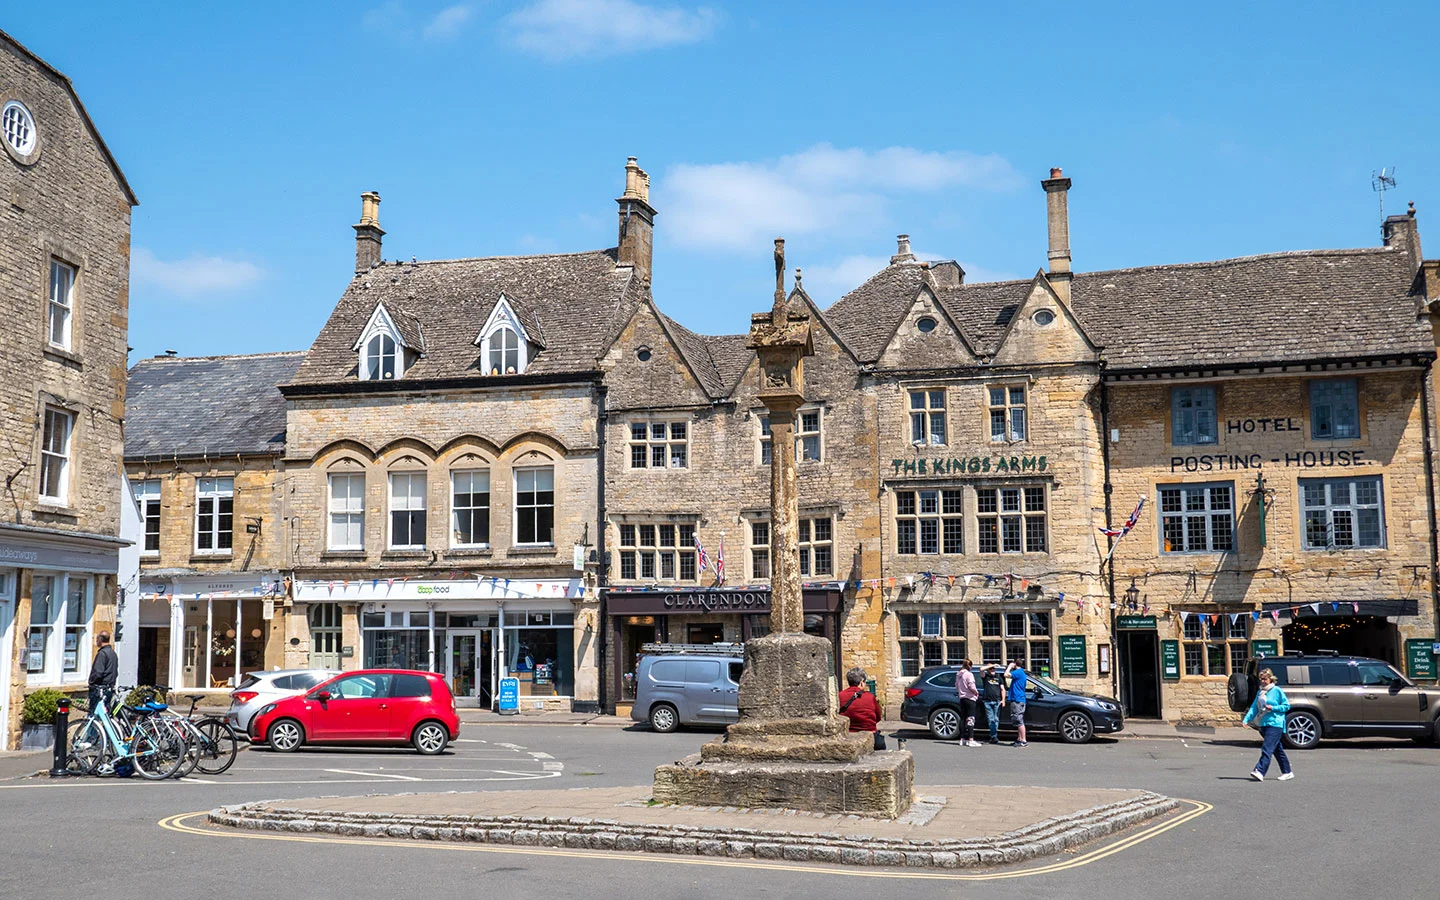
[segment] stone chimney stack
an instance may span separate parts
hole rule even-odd
[[[1068,220],[1068,191],[1071,186],[1071,179],[1062,177],[1062,170],[1057,167],[1050,169],[1050,178],[1041,181],[1047,197],[1049,280],[1062,301],[1068,305],[1071,298],[1071,282],[1072,278]]]
[[[897,251],[891,258],[891,264],[898,264],[914,262],[917,259],[911,250],[910,241],[910,236],[907,234],[901,234],[897,236]]]
[[[1394,215],[1387,217],[1382,227],[1383,242],[1385,247],[1396,247],[1403,250],[1408,254],[1411,270],[1419,270],[1423,258],[1414,205],[1412,200],[1405,215]]]
[[[356,232],[356,273],[367,271],[381,262],[382,239],[385,232],[379,226],[378,207],[381,199],[379,193],[368,191],[361,194],[362,204],[361,221],[353,226]]]
[[[648,174],[638,166],[636,157],[629,157],[625,166],[626,176],[624,195],[616,200],[619,205],[619,224],[618,265],[633,267],[638,275],[647,281],[651,278],[653,254],[653,238],[655,210],[649,203],[650,180]]]

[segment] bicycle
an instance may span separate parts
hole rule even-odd
[[[159,725],[153,712],[127,707],[123,701],[124,693],[134,688],[122,687],[115,691],[115,710],[103,699],[73,730],[66,766],[81,774],[110,775],[122,774],[127,764],[147,780],[161,780],[172,777],[184,763],[187,751],[186,743]]]
[[[164,724],[170,727],[187,746],[185,760],[175,777],[184,777],[197,769],[205,775],[217,775],[223,773],[233,764],[238,753],[239,738],[233,728],[222,717],[207,715],[195,721],[196,707],[204,695],[191,695],[185,698],[191,700],[190,711],[182,717],[161,700],[169,690],[164,686],[156,686],[148,692],[140,707],[156,714]]]

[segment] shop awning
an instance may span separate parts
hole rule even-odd
[[[1420,613],[1418,599],[1387,599],[1378,600],[1288,602],[1290,603],[1263,603],[1263,610],[1268,613],[1272,611],[1287,612],[1297,618],[1320,616],[1416,616]]]

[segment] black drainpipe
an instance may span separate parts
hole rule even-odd
[[[1111,481],[1110,438],[1108,396],[1108,386],[1105,380],[1105,364],[1103,359],[1099,363],[1102,460],[1104,479],[1103,490],[1106,528],[1113,522],[1112,503],[1113,486]],[[1119,700],[1126,716],[1130,716],[1130,711],[1123,702],[1118,684],[1121,653],[1118,644],[1118,633],[1116,629],[1116,598],[1113,551],[1110,557],[1108,576],[1108,594],[1110,610],[1110,633],[1112,648],[1112,696]],[[1107,536],[1107,552],[1113,550],[1115,538]]]
[[[608,567],[606,563],[606,447],[608,416],[606,409],[607,387],[602,383],[596,387],[597,421],[597,534],[596,542],[597,586],[599,593],[598,621],[596,626],[598,635],[597,656],[598,706],[601,713],[613,713],[608,701],[607,652],[610,626],[607,613],[608,597]]]
[[[1424,457],[1427,497],[1427,513],[1429,536],[1430,566],[1430,580],[1434,617],[1433,624],[1440,624],[1440,587],[1437,583],[1437,568],[1440,564],[1440,538],[1437,534],[1435,479],[1431,433],[1430,399],[1433,382],[1434,360],[1428,360],[1421,378],[1421,401]]]

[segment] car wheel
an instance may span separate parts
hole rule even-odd
[[[440,722],[428,721],[420,724],[415,730],[412,736],[412,745],[421,755],[437,755],[444,751],[450,739],[447,730]]]
[[[956,710],[948,707],[942,707],[933,711],[929,717],[928,726],[933,736],[942,740],[953,740],[959,735],[961,726],[960,718]]]
[[[1072,710],[1063,714],[1057,722],[1057,731],[1065,742],[1075,744],[1082,744],[1088,742],[1093,735],[1093,724],[1089,716],[1082,712]]]
[[[1299,711],[1288,714],[1285,724],[1284,743],[1288,749],[1303,750],[1311,749],[1319,743],[1322,733],[1322,723],[1315,714],[1305,711]]]
[[[1235,712],[1243,712],[1247,711],[1252,700],[1249,677],[1245,672],[1235,672],[1230,675],[1227,684],[1227,698],[1230,709]]]
[[[292,719],[281,719],[270,726],[268,737],[268,743],[273,750],[283,753],[294,752],[304,743],[304,732],[302,726],[296,721]]]
[[[661,733],[670,733],[675,731],[679,725],[678,714],[675,708],[668,704],[661,703],[652,707],[649,716],[649,722],[652,730]]]

